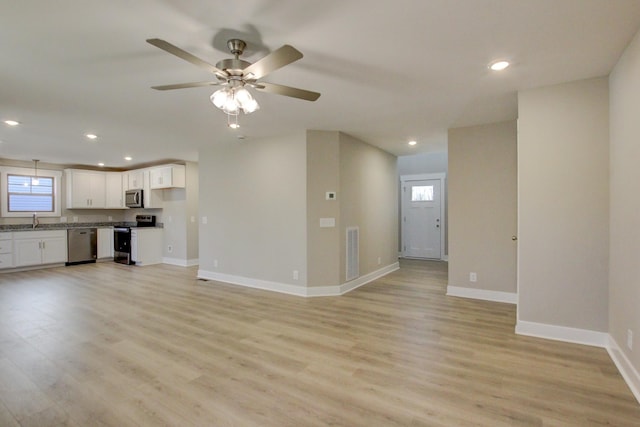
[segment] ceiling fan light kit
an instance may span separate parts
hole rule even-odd
[[[283,67],[302,58],[302,53],[289,45],[285,45],[252,64],[239,58],[244,51],[246,44],[242,39],[232,39],[227,42],[227,46],[235,58],[223,59],[214,66],[203,60],[161,39],[148,39],[147,42],[163,50],[212,73],[216,76],[218,81],[185,83],[151,87],[157,90],[168,90],[207,86],[225,86],[210,95],[210,101],[218,108],[227,114],[227,125],[234,129],[239,127],[238,116],[241,111],[245,114],[249,114],[260,108],[258,103],[246,87],[250,87],[257,90],[296,98],[313,102],[319,98],[320,93],[259,81],[263,77],[271,72]]]

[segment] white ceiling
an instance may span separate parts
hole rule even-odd
[[[45,162],[126,167],[124,155],[132,155],[134,165],[165,159],[197,160],[198,147],[236,142],[238,135],[246,135],[245,144],[260,138],[310,129],[343,131],[397,155],[445,150],[447,128],[513,119],[517,116],[517,90],[606,75],[640,26],[640,0],[314,0],[206,0],[45,0],[7,2],[0,15],[0,120],[15,119],[23,124],[12,128],[0,123],[0,157],[27,160],[37,158]],[[266,81],[322,92],[320,99],[313,103],[266,93],[255,94],[262,108],[256,113],[240,117],[241,129],[233,131],[226,126],[226,116],[209,102],[212,87],[159,92],[149,86],[206,80],[212,77],[207,72],[144,42],[154,36],[168,41],[212,63],[231,56],[223,44],[234,35],[249,43],[247,60],[253,62],[287,42],[303,52],[304,58],[267,76]],[[503,57],[513,62],[512,68],[500,73],[488,71],[487,64]],[[99,135],[97,142],[89,143],[83,135],[89,131]],[[411,138],[420,142],[414,148],[406,145]]]

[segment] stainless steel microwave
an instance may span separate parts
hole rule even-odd
[[[125,206],[131,208],[143,208],[143,189],[137,189],[135,190],[127,190],[125,193]]]

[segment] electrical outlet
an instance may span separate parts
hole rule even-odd
[[[109,222],[113,221],[113,217],[112,216],[108,216],[108,220]]]
[[[202,219],[202,224],[206,224],[205,225],[208,223],[208,219],[207,216],[203,216]]]
[[[477,273],[475,272],[470,272],[469,278],[470,282],[477,282]]]
[[[381,265],[381,257],[378,257],[377,262],[378,265]]]
[[[173,248],[172,245],[168,245],[167,248],[168,253],[172,253]]]
[[[628,329],[627,332],[627,346],[631,351],[633,348],[633,331],[630,329]]]
[[[77,223],[78,222],[78,218],[77,216],[73,216],[72,220],[73,220],[74,223]]]
[[[218,268],[218,261],[216,258],[214,261],[214,268]]]
[[[298,280],[299,278],[299,274],[298,270],[293,270],[293,280]]]

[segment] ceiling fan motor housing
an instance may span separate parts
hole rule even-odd
[[[229,73],[229,75],[235,75],[237,76],[242,75],[242,71],[252,63],[240,59],[232,58],[230,59],[224,59],[216,63],[216,67],[220,69]]]

